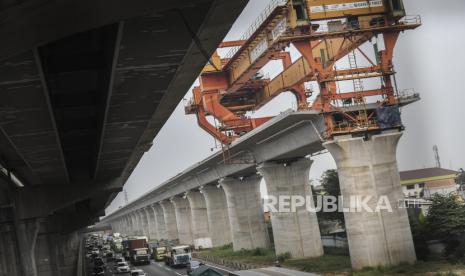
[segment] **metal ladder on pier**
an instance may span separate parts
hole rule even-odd
[[[353,88],[356,95],[354,99],[354,104],[362,107],[359,111],[358,117],[358,121],[359,127],[368,127],[368,118],[365,101],[362,93],[360,93],[364,91],[363,81],[359,78],[354,78],[353,81]],[[358,68],[355,52],[356,51],[353,51],[348,54],[348,57],[350,69],[355,70]]]

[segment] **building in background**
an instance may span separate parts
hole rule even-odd
[[[400,172],[401,185],[404,194],[406,198],[422,198],[426,199],[437,193],[445,195],[453,192],[457,192],[458,186],[455,180],[459,173],[457,171],[440,168],[434,167],[436,168],[429,168],[405,171]]]

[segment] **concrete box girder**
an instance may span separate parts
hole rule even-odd
[[[276,117],[240,138],[229,147],[229,154],[233,158],[225,163],[222,152],[218,152],[189,168],[145,194],[136,201],[109,215],[108,219],[157,202],[173,197],[209,184],[216,184],[219,179],[226,177],[236,177],[252,175],[256,173],[256,163],[262,163],[268,161],[299,158],[323,150],[321,135],[324,131],[324,123],[323,118],[318,112],[310,111],[297,111],[299,112],[284,113]],[[255,158],[249,162],[233,159],[238,156],[245,154]]]

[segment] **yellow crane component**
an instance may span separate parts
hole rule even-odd
[[[284,44],[278,44],[276,40],[279,33],[285,30],[288,10],[286,6],[276,6],[267,17],[260,25],[252,36],[237,52],[232,49],[232,52],[229,52],[227,57],[228,61],[223,69],[228,71],[229,83],[228,91],[232,92],[238,90],[269,61],[272,55],[281,51],[286,45]],[[263,16],[268,14],[266,11]],[[273,3],[279,3],[277,1]]]
[[[359,0],[308,0],[306,2],[306,12],[312,20],[323,20],[346,17],[349,16],[360,16],[380,14],[385,14],[388,8],[385,4],[383,0],[368,0],[363,1]]]

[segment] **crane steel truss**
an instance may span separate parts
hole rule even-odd
[[[229,52],[224,59],[215,52],[199,77],[200,85],[193,89],[193,97],[185,109],[187,114],[196,114],[200,126],[223,144],[230,144],[234,139],[268,121],[271,117],[253,118],[247,117],[246,112],[256,110],[281,93],[289,91],[295,95],[299,109],[312,109],[321,111],[325,118],[326,130],[325,139],[331,139],[336,135],[374,131],[386,128],[402,128],[400,119],[391,119],[398,113],[399,99],[393,80],[394,71],[392,61],[394,48],[400,33],[405,30],[414,29],[421,25],[420,16],[405,16],[402,0],[298,0],[280,1],[274,0],[240,40],[223,42],[219,47],[231,47]],[[282,60],[283,71],[272,79],[264,78],[259,71],[271,60]],[[375,46],[376,60],[372,61],[361,49],[361,45],[381,36],[385,48],[379,51]],[[312,91],[306,91],[304,84],[310,81],[318,82],[319,94],[311,105],[306,102]],[[380,78],[380,88],[364,90],[362,79]],[[354,89],[348,92],[339,92],[336,84],[342,81],[352,81]],[[301,57],[292,63],[290,53],[284,50],[292,44],[300,52]],[[336,62],[348,56],[350,68],[338,70]],[[355,51],[369,62],[369,66],[358,66]],[[366,100],[374,96],[377,100],[376,108],[367,109]],[[213,116],[218,125],[210,123],[207,119],[208,114]]]

